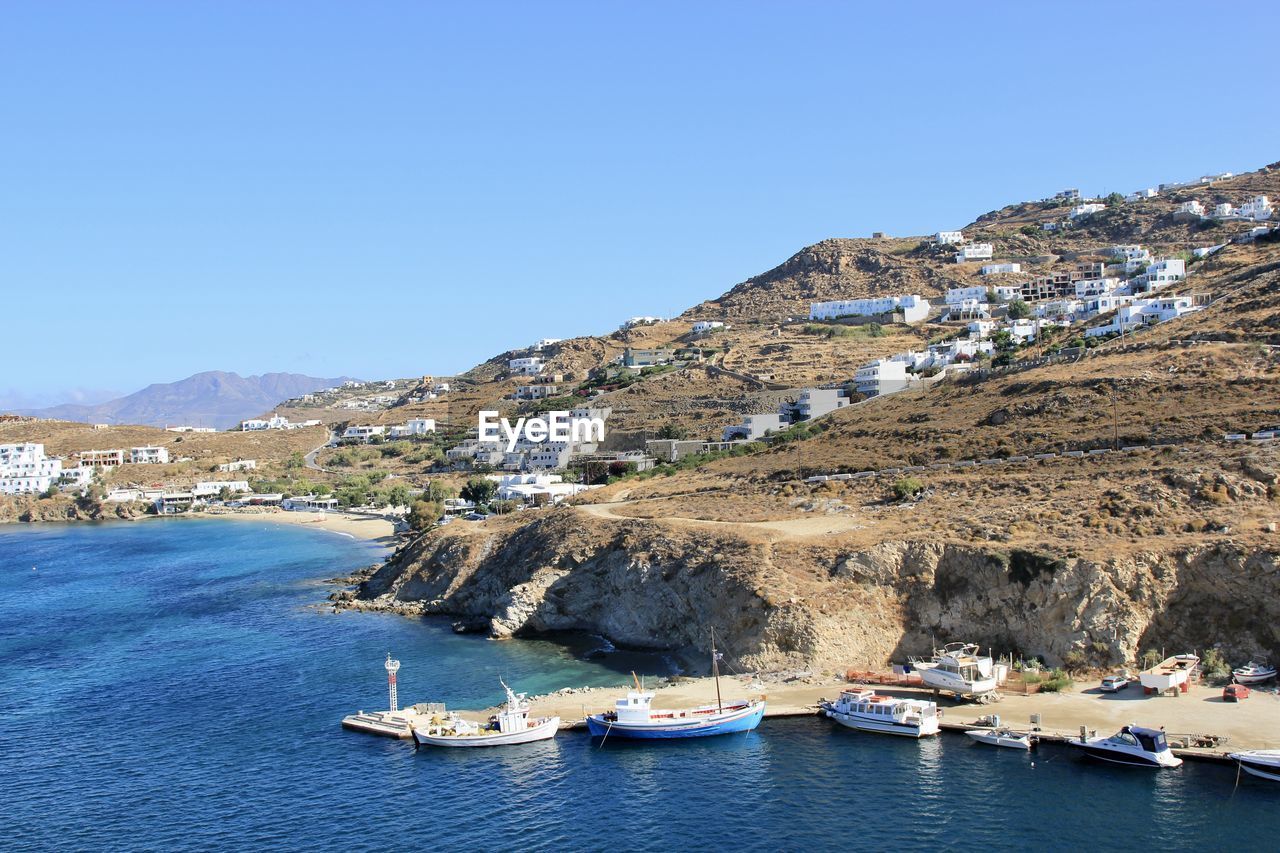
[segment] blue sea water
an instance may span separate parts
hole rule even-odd
[[[445,623],[378,614],[332,613],[322,605],[331,588],[317,581],[375,561],[378,548],[332,534],[294,527],[191,520],[157,520],[134,524],[7,526],[0,536],[0,849],[593,850],[811,850],[885,845],[900,849],[1272,849],[1280,827],[1280,787],[1216,765],[1191,764],[1162,773],[1092,765],[1050,745],[1031,756],[976,746],[951,735],[918,743],[838,729],[820,719],[766,720],[756,732],[701,741],[597,746],[578,733],[535,745],[491,750],[417,751],[408,743],[345,732],[338,721],[353,710],[385,707],[383,658],[389,650],[404,663],[399,678],[402,701],[443,700],[458,708],[498,702],[498,676],[531,693],[567,686],[615,684],[630,666],[661,670],[663,659],[640,656],[582,660],[564,645],[454,635]]]

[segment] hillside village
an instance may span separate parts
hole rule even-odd
[[[309,448],[305,482],[299,483],[296,454],[246,478],[259,460],[238,457],[195,472],[196,458],[157,442],[127,448],[86,441],[65,457],[48,456],[36,440],[2,445],[0,493],[51,496],[59,491],[83,495],[97,476],[108,501],[145,501],[163,513],[235,499],[305,509],[350,507],[356,495],[333,496],[345,478],[370,474],[400,482],[398,512],[404,514],[416,495],[455,497],[473,475],[492,479],[499,498],[530,505],[563,500],[614,480],[724,455],[757,452],[772,442],[802,437],[835,412],[880,398],[1048,359],[1079,359],[1099,346],[1145,340],[1157,326],[1213,307],[1219,253],[1237,258],[1276,240],[1275,211],[1267,193],[1280,191],[1274,167],[1243,175],[1219,174],[1095,200],[1074,189],[984,215],[967,227],[916,238],[827,241],[675,319],[635,316],[604,337],[546,339],[509,351],[459,376],[343,383],[282,402],[274,411],[240,423],[240,433],[329,432],[329,439]],[[484,442],[475,435],[475,414],[488,407],[517,417],[557,410],[608,420],[605,442]],[[140,466],[177,467],[183,474],[152,485]],[[364,491],[370,507],[388,506],[388,496],[373,483]],[[164,430],[191,438],[212,429],[180,426]],[[436,510],[476,510],[474,502],[456,500]],[[295,484],[313,491],[293,495]]]

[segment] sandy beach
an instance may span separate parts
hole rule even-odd
[[[969,724],[985,714],[1000,714],[1003,723],[1015,729],[1030,729],[1030,715],[1040,713],[1042,730],[1064,736],[1078,736],[1081,724],[1101,734],[1111,734],[1127,723],[1164,728],[1172,735],[1212,735],[1227,739],[1221,751],[1251,748],[1280,748],[1280,693],[1255,691],[1244,703],[1223,703],[1220,688],[1196,685],[1186,694],[1175,697],[1145,697],[1136,684],[1117,694],[1100,693],[1094,681],[1082,681],[1066,692],[1029,695],[1005,694],[1001,701],[985,706],[940,700],[945,722]],[[835,698],[841,690],[853,686],[843,680],[818,680],[789,682],[765,682],[762,686],[768,701],[767,717],[796,716],[816,713],[819,698]],[[567,725],[583,720],[584,714],[608,710],[626,688],[600,688],[536,697],[531,701],[535,715],[559,715]],[[653,707],[686,708],[715,703],[715,685],[711,678],[697,678],[657,688]],[[721,678],[721,691],[725,699],[759,695],[761,685],[748,677]],[[913,688],[877,687],[879,693],[931,699],[932,691]],[[474,715],[484,719],[491,710]]]
[[[392,547],[398,543],[393,524],[387,519],[356,514],[337,512],[298,512],[275,509],[261,510],[231,510],[191,513],[186,517],[226,519],[249,522],[305,526],[350,536],[357,539],[372,541]]]

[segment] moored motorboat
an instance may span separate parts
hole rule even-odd
[[[1255,661],[1251,661],[1246,665],[1233,669],[1232,673],[1234,681],[1239,684],[1250,685],[1264,682],[1276,678],[1277,674],[1276,667]]]
[[[1273,781],[1280,782],[1280,749],[1266,749],[1262,750],[1247,750],[1228,754],[1230,758],[1238,762],[1239,767],[1249,774]]]
[[[877,694],[871,689],[852,689],[843,691],[835,702],[824,701],[819,704],[823,714],[841,725],[858,730],[918,738],[935,735],[940,731],[939,719],[940,713],[935,703],[923,700],[905,699]]]
[[[713,635],[711,648],[712,664],[717,700],[715,704],[688,709],[668,710],[652,708],[653,692],[644,689],[642,682],[633,674],[634,688],[616,702],[613,711],[586,716],[586,723],[592,736],[600,738],[617,737],[635,739],[674,739],[709,736],[750,731],[758,726],[765,712],[766,702],[764,698],[723,701],[720,694],[719,666],[720,654],[716,651]]]
[[[1028,733],[1018,733],[1003,727],[1003,729],[974,729],[964,731],[965,735],[977,742],[1001,747],[1025,750],[1030,750],[1035,742],[1032,736]]]
[[[1096,736],[1065,741],[1070,746],[1081,750],[1089,757],[1112,763],[1158,768],[1174,768],[1182,765],[1182,759],[1174,755],[1168,745],[1164,731],[1129,725],[1124,727],[1116,734],[1108,737]]]
[[[418,722],[413,727],[413,735],[417,744],[425,746],[458,747],[500,746],[520,744],[549,739],[556,735],[560,722],[560,717],[529,718],[530,707],[524,693],[516,694],[503,682],[507,697],[506,705],[484,725],[463,719],[453,713]]]

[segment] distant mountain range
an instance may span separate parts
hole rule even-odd
[[[256,416],[288,399],[340,384],[350,377],[321,378],[289,373],[274,373],[245,377],[222,371],[206,371],[176,382],[153,384],[132,394],[95,405],[66,404],[40,409],[18,410],[19,414],[89,423],[132,424],[163,426],[187,425],[225,429],[236,426],[242,420]]]

